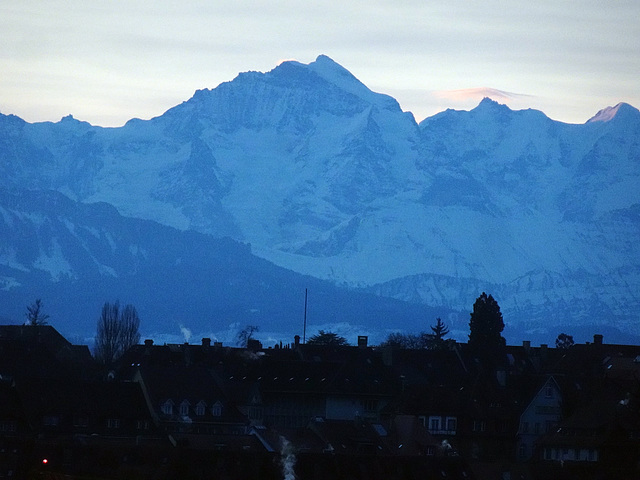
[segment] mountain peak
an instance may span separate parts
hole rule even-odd
[[[326,55],[322,54],[317,57],[315,61],[307,65],[308,69],[331,84],[368,102],[376,104],[384,108],[401,109],[396,100],[387,95],[374,92],[358,79],[348,70]]]
[[[615,118],[625,117],[629,115],[637,115],[640,113],[637,109],[626,103],[622,102],[614,106],[609,106],[597,112],[596,115],[589,119],[586,123],[603,122],[607,122],[611,121]]]
[[[474,110],[478,109],[481,110],[487,110],[506,111],[510,110],[508,106],[504,104],[502,104],[495,100],[489,97],[484,97],[479,104]]]
[[[355,81],[360,84],[362,83],[346,69],[326,55],[320,54],[315,61],[310,63],[307,67],[327,80],[344,79],[348,79],[351,81]]]

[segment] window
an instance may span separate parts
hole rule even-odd
[[[43,425],[46,426],[58,426],[60,420],[59,416],[55,415],[47,415],[43,417]]]
[[[218,417],[222,416],[222,405],[220,402],[216,402],[212,407],[212,414],[214,417]]]
[[[521,458],[521,459],[526,457],[526,444],[522,443],[519,448],[519,458]],[[546,453],[546,448],[545,450],[545,455]]]
[[[522,422],[521,427],[521,433],[525,434],[528,433],[529,429],[529,422]]]
[[[74,427],[87,427],[89,423],[89,419],[88,416],[84,415],[75,415],[73,419],[73,420]]]
[[[457,418],[455,417],[447,417],[446,420],[446,430],[449,432],[455,432],[457,429]]]
[[[190,403],[186,400],[184,400],[180,405],[180,415],[183,416],[188,416],[189,414],[189,409]]]
[[[436,416],[430,416],[429,419],[429,431],[433,433],[434,432],[438,432],[442,429],[440,428],[441,422],[441,418]]]
[[[496,431],[500,433],[504,433],[508,431],[508,425],[509,427],[508,421],[504,420],[498,420],[496,423]]]
[[[148,420],[138,420],[137,423],[137,429],[140,430],[148,430],[150,425]]]
[[[364,412],[375,412],[376,410],[377,405],[377,401],[374,399],[365,399],[360,401],[361,405]]]
[[[534,432],[535,434],[539,434],[540,432],[540,423],[536,422],[534,425]]]
[[[545,397],[548,398],[553,398],[553,388],[551,384],[547,384],[545,390]]]
[[[482,420],[474,420],[473,423],[473,431],[476,432],[484,432],[486,428],[486,422]]]
[[[16,423],[12,421],[2,421],[4,422],[0,422],[0,431],[5,432],[15,432],[16,430]]]
[[[196,405],[195,412],[197,416],[204,416],[205,414],[206,406],[205,402],[201,401]]]
[[[167,400],[162,404],[161,409],[162,413],[166,415],[172,415],[173,413],[173,403],[171,400]]]
[[[109,418],[108,420],[107,418],[107,428],[111,429],[115,429],[120,428],[121,424],[121,423],[120,419],[113,418]]]

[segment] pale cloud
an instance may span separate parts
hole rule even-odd
[[[534,96],[532,95],[510,92],[488,87],[478,87],[473,88],[450,90],[444,90],[432,92],[436,97],[454,102],[463,102],[465,103],[471,100],[475,101],[479,101],[487,97],[500,102],[501,101],[507,103],[516,100],[524,100],[534,98]]]

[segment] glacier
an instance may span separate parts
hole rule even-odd
[[[323,54],[309,64],[284,62],[269,72],[246,72],[212,89],[198,90],[190,99],[151,120],[133,119],[117,129],[96,127],[68,116],[59,121],[30,124],[12,115],[0,115],[0,186],[5,190],[54,190],[81,204],[108,203],[125,217],[149,220],[182,231],[193,231],[216,238],[227,237],[249,245],[253,254],[294,272],[394,299],[465,312],[482,291],[490,292],[498,300],[507,324],[521,335],[546,330],[554,339],[560,324],[576,332],[586,325],[612,327],[627,335],[640,335],[638,290],[640,285],[640,111],[625,103],[605,108],[584,124],[564,124],[534,110],[516,111],[487,98],[471,111],[446,110],[419,123],[390,96],[371,91],[343,67]],[[24,269],[49,270],[52,282],[61,275],[74,275],[57,249]],[[0,255],[7,265],[16,260],[7,244]]]

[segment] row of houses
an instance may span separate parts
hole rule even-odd
[[[253,341],[248,348],[229,347],[205,338],[199,344],[156,344],[150,339],[126,352],[117,365],[105,370],[94,362],[87,347],[70,345],[52,326],[1,326],[0,331],[0,477],[33,478],[50,472],[85,478],[388,478],[523,478],[606,478],[614,471],[617,478],[640,478],[640,346],[608,345],[597,334],[592,342],[563,349],[529,345],[506,346],[498,361],[487,366],[461,343],[444,350],[408,350],[367,345],[367,337],[359,337],[357,346],[323,346],[295,343],[267,348]]]

